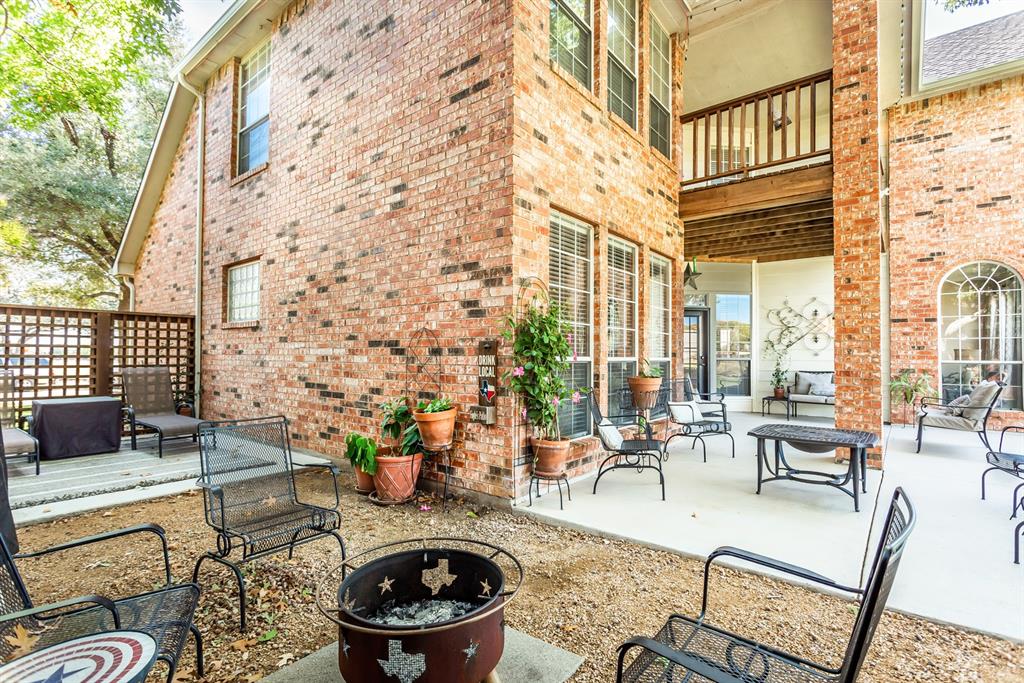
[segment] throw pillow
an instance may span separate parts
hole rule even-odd
[[[686,401],[684,402],[668,402],[668,408],[674,422],[682,424],[690,424],[703,421],[704,417],[697,401]]]
[[[809,389],[807,393],[811,395],[828,396],[835,396],[835,385],[831,374],[820,373],[822,374],[807,375],[807,379],[809,384]]]
[[[611,450],[618,450],[621,446],[623,442],[623,437],[619,429],[606,418],[598,424],[598,429],[602,439]]]
[[[962,408],[962,416],[972,420],[980,420],[984,418],[987,412],[989,407],[994,401],[1001,387],[998,383],[993,382],[983,381],[977,385],[970,395],[970,407]]]
[[[964,394],[952,400],[948,405],[948,413],[955,416],[962,416],[963,412],[962,406],[964,406],[970,403],[971,394]]]

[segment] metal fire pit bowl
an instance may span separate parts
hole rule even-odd
[[[504,608],[515,596],[523,582],[524,571],[520,562],[504,549],[486,542],[453,538],[426,538],[386,544],[352,557],[327,574],[318,585],[316,600],[322,614],[339,626],[339,673],[349,683],[476,683],[497,680],[494,672],[504,648]],[[460,616],[444,621],[419,625],[390,625],[371,619],[381,609],[427,600],[458,601],[472,604],[472,608]]]

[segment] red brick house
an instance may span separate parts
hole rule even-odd
[[[921,2],[746,0],[440,0],[400,2],[238,0],[183,61],[114,269],[132,288],[136,309],[197,314],[202,415],[212,418],[278,413],[291,417],[298,446],[340,454],[347,430],[376,431],[378,406],[385,398],[439,389],[463,406],[452,483],[477,493],[504,499],[525,493],[511,397],[498,395],[495,424],[474,421],[466,407],[478,403],[479,341],[496,339],[525,282],[541,281],[571,309],[577,355],[573,381],[591,385],[603,406],[644,357],[728,394],[734,409],[757,409],[770,371],[762,346],[786,308],[820,324],[791,357],[791,369],[835,369],[837,425],[879,431],[887,415],[884,382],[893,368],[912,367],[942,379],[944,393],[958,392],[984,363],[1001,365],[1011,381],[1004,408],[1021,409],[1020,277],[1000,280],[996,299],[1010,308],[958,312],[964,319],[998,315],[1000,358],[973,358],[964,330],[943,328],[939,292],[979,280],[977,263],[1000,276],[1024,273],[1023,57],[1011,41],[997,46],[994,62],[970,64],[967,73],[921,70],[929,49],[949,63],[949,45],[925,42]],[[596,446],[585,412],[566,410],[564,429],[577,438],[572,467],[577,475],[594,469]],[[957,40],[996,42],[1003,33],[989,30]],[[702,276],[687,286],[686,266],[695,257]]]

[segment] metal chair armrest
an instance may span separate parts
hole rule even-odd
[[[23,413],[17,417],[17,424],[18,428],[32,435],[32,431],[34,423],[33,417],[31,413]]]
[[[794,576],[839,590],[859,595],[863,592],[860,588],[845,586],[828,577],[805,568],[778,560],[767,556],[729,546],[722,546],[711,553],[705,563],[703,596],[702,600],[701,619],[705,614],[707,606],[710,571],[711,564],[721,557],[732,557],[764,567],[786,573]]]
[[[150,522],[130,527],[100,533],[53,546],[37,551],[16,554],[15,559],[30,559],[103,541],[107,541],[137,533],[152,533],[160,539],[163,555],[166,584],[171,585],[172,581],[167,540],[163,528]]]
[[[725,401],[725,396],[724,392],[695,392],[695,395],[699,397],[703,400],[710,402],[719,403]],[[716,397],[718,398],[711,398]]]
[[[734,675],[711,666],[701,659],[676,650],[657,640],[648,637],[638,636],[629,639],[619,647],[617,682],[622,680],[625,657],[629,650],[638,647],[646,650],[708,680],[725,683],[733,683],[738,679]]]
[[[338,477],[340,473],[340,469],[333,463],[308,463],[306,464],[300,464],[299,467],[310,467],[327,469],[331,472],[334,489],[335,499],[335,510],[340,506],[340,493],[338,485]],[[301,502],[298,497],[298,491],[296,486],[296,501]]]
[[[59,610],[63,610],[61,614],[53,615],[46,618],[56,618],[79,610],[68,610],[67,608],[74,607],[78,605],[94,605],[108,610],[113,617],[115,630],[120,628],[120,619],[114,602],[105,597],[97,595],[87,595],[67,599],[54,603],[38,606],[15,612],[0,615],[0,624],[10,621],[15,621],[31,617],[43,618],[39,615]]]
[[[1007,432],[1014,431],[1024,432],[1024,425],[1010,425],[1003,428],[1000,433],[999,445],[998,450],[1001,451],[1003,450],[1003,441],[1005,436]]]

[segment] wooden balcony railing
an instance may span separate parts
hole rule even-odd
[[[683,185],[747,177],[754,172],[776,166],[818,159],[825,160],[831,153],[832,102],[831,83],[832,72],[830,70],[778,85],[682,116],[683,158]]]

